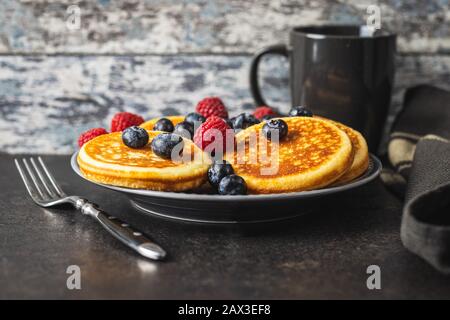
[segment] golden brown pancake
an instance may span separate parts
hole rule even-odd
[[[357,131],[341,123],[328,119],[320,117],[315,116],[315,117],[332,122],[334,124],[348,135],[352,143],[354,152],[355,153],[353,162],[347,172],[335,182],[335,185],[341,185],[351,181],[363,174],[367,170],[369,163],[369,158],[368,147],[366,142],[363,136]]]
[[[162,158],[153,153],[150,146],[152,139],[162,132],[156,131],[147,131],[150,137],[149,142],[145,147],[138,149],[129,148],[122,141],[120,132],[111,133],[99,136],[83,145],[78,155],[77,160],[82,174],[90,180],[101,183],[132,188],[139,188],[166,191],[179,191],[188,190],[199,186],[206,181],[206,173],[210,162],[209,157],[190,140],[184,139],[183,155],[189,160],[181,162],[176,162]]]
[[[145,122],[140,125],[140,127],[144,128],[147,130],[153,130],[153,127],[158,120],[162,118],[166,118],[170,120],[173,124],[175,126],[179,123],[185,120],[185,116],[164,116],[166,117],[162,117],[154,118]]]
[[[352,144],[346,133],[330,122],[320,119],[308,117],[291,117],[282,119],[288,124],[288,135],[278,143],[268,141],[261,133],[264,122],[241,131],[236,136],[237,151],[226,155],[226,160],[232,163],[235,173],[245,179],[248,189],[252,193],[276,193],[311,190],[329,185],[341,177],[350,166],[353,160]],[[239,151],[239,146],[245,146],[245,151]],[[250,146],[251,139],[255,139],[256,143]]]

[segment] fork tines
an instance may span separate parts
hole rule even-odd
[[[38,157],[37,164],[32,156],[28,159],[24,158],[20,160],[14,159],[17,168],[28,192],[34,201],[39,202],[65,197],[65,195],[53,176],[47,168],[41,157]],[[22,161],[23,165],[20,165]]]

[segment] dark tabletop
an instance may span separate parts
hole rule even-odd
[[[14,166],[11,156],[0,155],[0,198],[0,298],[61,298],[66,299],[83,298],[194,299],[358,298],[450,298],[450,277],[444,277],[424,262],[404,249],[399,238],[399,228],[401,216],[401,202],[385,190],[378,180],[351,192],[339,195],[317,207],[317,211],[303,218],[277,223],[227,227],[177,222],[146,216],[134,210],[123,195],[96,186],[82,180],[71,171],[68,156],[46,156],[45,159],[66,192],[82,196],[98,204],[106,211],[141,229],[170,252],[166,262],[152,262],[138,256],[115,239],[93,220],[72,209],[42,209],[33,204],[29,198]],[[368,290],[366,284],[367,276],[366,270],[369,265],[378,265],[381,269],[381,290]],[[81,270],[81,290],[68,290],[66,286],[67,276],[66,270],[69,265],[78,265]]]

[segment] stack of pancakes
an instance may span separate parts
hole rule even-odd
[[[369,160],[367,144],[360,133],[342,124],[319,117],[291,117],[282,119],[288,124],[288,135],[278,142],[270,142],[260,134],[264,123],[257,124],[239,132],[235,136],[237,151],[226,154],[225,159],[233,165],[235,173],[245,179],[249,192],[254,194],[291,192],[317,189],[332,185],[344,184],[358,177],[367,170]],[[101,135],[83,145],[77,158],[80,169],[84,176],[93,181],[118,186],[165,191],[184,191],[198,187],[206,182],[207,171],[211,161],[209,156],[188,139],[184,139],[184,152],[191,154],[190,161],[176,162],[158,157],[152,151],[150,145],[153,138],[162,132],[151,131],[159,117],[141,124],[149,133],[149,143],[142,149],[131,149],[123,144],[120,132]],[[184,120],[183,116],[166,117],[175,125]],[[254,143],[248,143],[255,137]]]
[[[288,135],[277,143],[270,143],[260,133],[264,123],[247,128],[236,135],[236,144],[241,146],[244,151],[227,154],[226,158],[233,166],[236,173],[245,179],[250,193],[275,193],[301,191],[317,189],[332,185],[337,185],[346,183],[361,175],[368,168],[368,151],[366,142],[360,133],[339,123],[318,117],[291,117],[282,119],[288,124]],[[250,143],[251,137],[256,138],[256,143]],[[256,157],[261,157],[256,161],[251,161]]]
[[[174,161],[162,158],[153,153],[151,146],[152,139],[162,132],[156,131],[148,131],[149,137],[149,142],[145,147],[138,149],[129,148],[122,141],[121,132],[116,132],[99,136],[84,144],[80,150],[77,159],[82,174],[90,180],[101,183],[125,187],[165,191],[183,191],[198,187],[206,181],[206,173],[211,160],[190,140],[184,138],[183,159],[186,154],[189,161]]]

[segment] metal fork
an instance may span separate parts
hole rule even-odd
[[[104,228],[123,243],[143,256],[155,260],[163,259],[167,253],[159,246],[145,236],[140,232],[132,228],[127,224],[114,217],[109,215],[103,211],[99,210],[97,205],[92,203],[85,199],[77,196],[67,196],[63,191],[40,157],[38,157],[39,166],[33,158],[29,158],[29,161],[24,158],[22,160],[25,170],[23,169],[18,159],[14,159],[17,168],[29,194],[35,203],[42,207],[51,207],[56,205],[69,203],[84,214],[90,216],[100,223]],[[33,183],[31,183],[24,171],[26,170]]]

